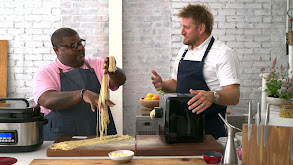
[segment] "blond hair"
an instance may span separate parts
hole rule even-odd
[[[188,4],[187,6],[181,9],[177,15],[178,17],[182,18],[186,18],[191,17],[193,21],[193,23],[197,26],[203,23],[204,25],[205,23],[206,28],[205,32],[210,35],[212,31],[213,28],[214,18],[208,6],[203,4],[202,5],[198,4]]]

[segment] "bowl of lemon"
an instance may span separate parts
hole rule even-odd
[[[159,94],[155,94],[149,93],[146,95],[147,96],[139,99],[140,103],[140,105],[146,108],[153,109],[154,107],[158,107],[159,106],[159,102],[160,96]]]
[[[108,154],[108,155],[110,158],[111,159],[119,163],[126,163],[132,160],[133,156],[134,156],[134,152],[130,150],[115,150],[117,151],[113,151]]]

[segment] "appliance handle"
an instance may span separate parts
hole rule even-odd
[[[5,100],[15,100],[13,101],[17,100],[24,101],[25,102],[27,107],[29,107],[29,102],[24,98],[0,98],[0,101]]]

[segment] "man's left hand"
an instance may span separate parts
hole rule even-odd
[[[198,114],[202,112],[211,106],[212,104],[215,100],[213,93],[214,92],[209,91],[199,90],[194,90],[190,89],[190,93],[194,95],[196,95],[190,99],[187,103],[189,105],[188,109],[191,110],[192,110],[193,113],[197,113]]]

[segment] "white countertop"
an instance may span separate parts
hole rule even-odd
[[[13,153],[0,153],[0,157],[9,157],[16,158],[17,160],[17,162],[13,165],[28,165],[35,159],[111,159],[107,156],[88,156],[78,157],[74,156],[70,157],[48,157],[46,156],[46,152],[48,148],[53,142],[54,141],[44,141],[42,146],[38,149],[34,151],[29,152]],[[202,158],[202,156],[135,156],[134,159],[151,158]],[[241,164],[241,160],[238,159],[238,163],[239,165]]]
[[[27,165],[31,163],[33,159],[110,159],[109,157],[105,156],[91,156],[75,157],[77,156],[69,157],[47,157],[46,154],[46,150],[48,149],[49,145],[53,143],[53,141],[44,141],[43,145],[38,149],[34,151],[29,152],[13,153],[0,153],[0,157],[12,157],[17,159],[17,162],[13,165]],[[183,157],[190,158],[202,158],[202,156],[172,156],[172,158],[185,158]],[[149,158],[170,158],[170,156],[158,156],[156,157],[146,157]],[[144,156],[145,157],[138,156],[133,157],[136,159],[143,158],[147,158]]]

